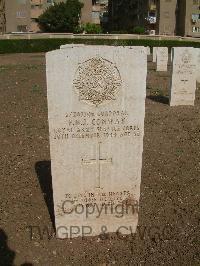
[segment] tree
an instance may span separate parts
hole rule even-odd
[[[128,31],[132,30],[135,26],[139,26],[140,24],[142,9],[143,5],[143,1],[139,0],[109,0],[109,20],[111,27],[112,30],[121,31]]]
[[[82,10],[83,4],[77,0],[67,0],[65,3],[63,2],[53,5],[55,6],[50,6],[43,14],[39,16],[38,21],[39,26],[42,31],[47,32],[74,32],[77,28],[78,27],[81,13],[81,8]]]

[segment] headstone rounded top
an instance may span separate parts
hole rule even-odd
[[[73,81],[73,85],[75,89],[79,96],[79,101],[85,102],[85,103],[97,106],[101,104],[110,102],[111,101],[115,101],[119,92],[121,88],[122,82],[120,74],[115,64],[101,57],[94,57],[80,64],[79,65],[75,74],[75,77]]]

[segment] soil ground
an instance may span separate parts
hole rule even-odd
[[[149,62],[148,69],[145,129],[141,193],[139,217],[139,225],[136,235],[124,237],[114,235],[107,235],[102,238],[97,237],[83,239],[59,240],[46,234],[44,229],[53,230],[52,196],[47,111],[45,67],[45,58],[43,54],[0,55],[0,125],[1,129],[0,140],[1,144],[0,157],[1,184],[0,189],[0,265],[39,265],[43,266],[66,265],[190,265],[200,265],[200,217],[199,213],[200,205],[200,188],[199,184],[200,176],[200,90],[197,90],[195,107],[168,107],[168,96],[169,72],[163,73],[156,73],[154,64]]]

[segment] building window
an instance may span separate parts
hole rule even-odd
[[[17,31],[20,32],[27,32],[27,25],[18,25],[17,27]]]
[[[200,18],[200,14],[192,14],[192,22],[194,22],[194,23],[198,21]]]
[[[94,11],[92,13],[92,19],[97,20],[95,19],[100,19],[100,12]]]
[[[153,11],[149,12],[148,13],[147,21],[150,23],[148,24],[155,24],[156,22],[156,12],[151,12]]]
[[[192,27],[192,32],[195,33],[200,33],[200,27]]]
[[[17,11],[16,14],[16,18],[26,18],[26,12],[24,11]]]

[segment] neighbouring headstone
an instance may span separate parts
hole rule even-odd
[[[196,70],[197,76],[197,82],[200,83],[200,48],[196,48],[197,54],[197,66]]]
[[[194,105],[196,85],[196,55],[195,48],[187,47],[177,47],[179,48],[174,48],[172,49],[173,57],[172,55],[173,60],[172,65],[172,76],[170,90],[170,106],[183,105]]]
[[[153,62],[155,63],[156,62],[157,54],[157,48],[159,47],[153,47]]]
[[[156,70],[159,71],[167,71],[168,65],[168,48],[166,47],[158,47],[157,49],[157,53],[155,54],[157,54],[156,58],[157,66]]]
[[[170,57],[170,62],[174,61],[173,60],[173,53],[171,48]]]
[[[56,231],[59,238],[97,235],[108,232],[118,232],[124,234],[135,233],[138,221],[138,206],[140,194],[145,108],[147,61],[146,51],[145,47],[135,47],[131,49],[126,47],[84,46],[71,49],[63,49],[50,52],[46,54],[47,67],[48,111],[52,173]]]

